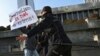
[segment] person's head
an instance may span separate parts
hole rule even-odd
[[[49,13],[52,14],[52,10],[50,6],[46,6],[44,7],[43,8],[41,13],[42,15],[43,16]]]

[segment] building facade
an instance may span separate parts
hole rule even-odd
[[[53,9],[53,14],[54,12],[55,16],[62,20],[69,19],[74,20],[87,19],[85,18],[90,17],[95,11],[100,17],[100,2],[96,3],[86,3],[74,5],[68,6],[59,7],[55,8],[51,8]],[[37,14],[41,11],[40,10],[36,10],[36,14],[39,15]]]
[[[55,16],[64,21],[65,19],[76,20],[85,19],[89,17],[91,17],[91,15],[95,13],[95,11],[100,18],[100,2],[96,3],[92,4],[94,3],[87,3],[75,5],[62,7],[57,8],[53,8],[53,13],[54,11]]]
[[[96,2],[100,2],[100,0],[85,0],[85,3],[91,3],[92,1],[92,3]]]
[[[17,0],[18,8],[23,7],[21,6],[30,5],[34,10],[34,0]]]

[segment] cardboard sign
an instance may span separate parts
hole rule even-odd
[[[18,9],[18,10],[14,12],[9,15],[10,19],[9,21],[10,21],[11,30],[17,29],[22,27],[25,26],[35,23],[39,20],[38,19],[35,13],[31,7],[29,6],[24,6]]]

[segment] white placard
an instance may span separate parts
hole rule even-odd
[[[25,26],[35,23],[39,20],[38,19],[35,13],[31,7],[29,6],[24,6],[18,9],[18,10],[14,12],[9,15],[10,19],[10,22],[11,30],[17,29],[22,27]]]

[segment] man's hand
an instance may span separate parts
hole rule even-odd
[[[27,39],[27,35],[25,34],[21,34],[23,35],[18,35],[20,36],[16,37],[16,40],[20,41],[21,42],[22,42]]]

